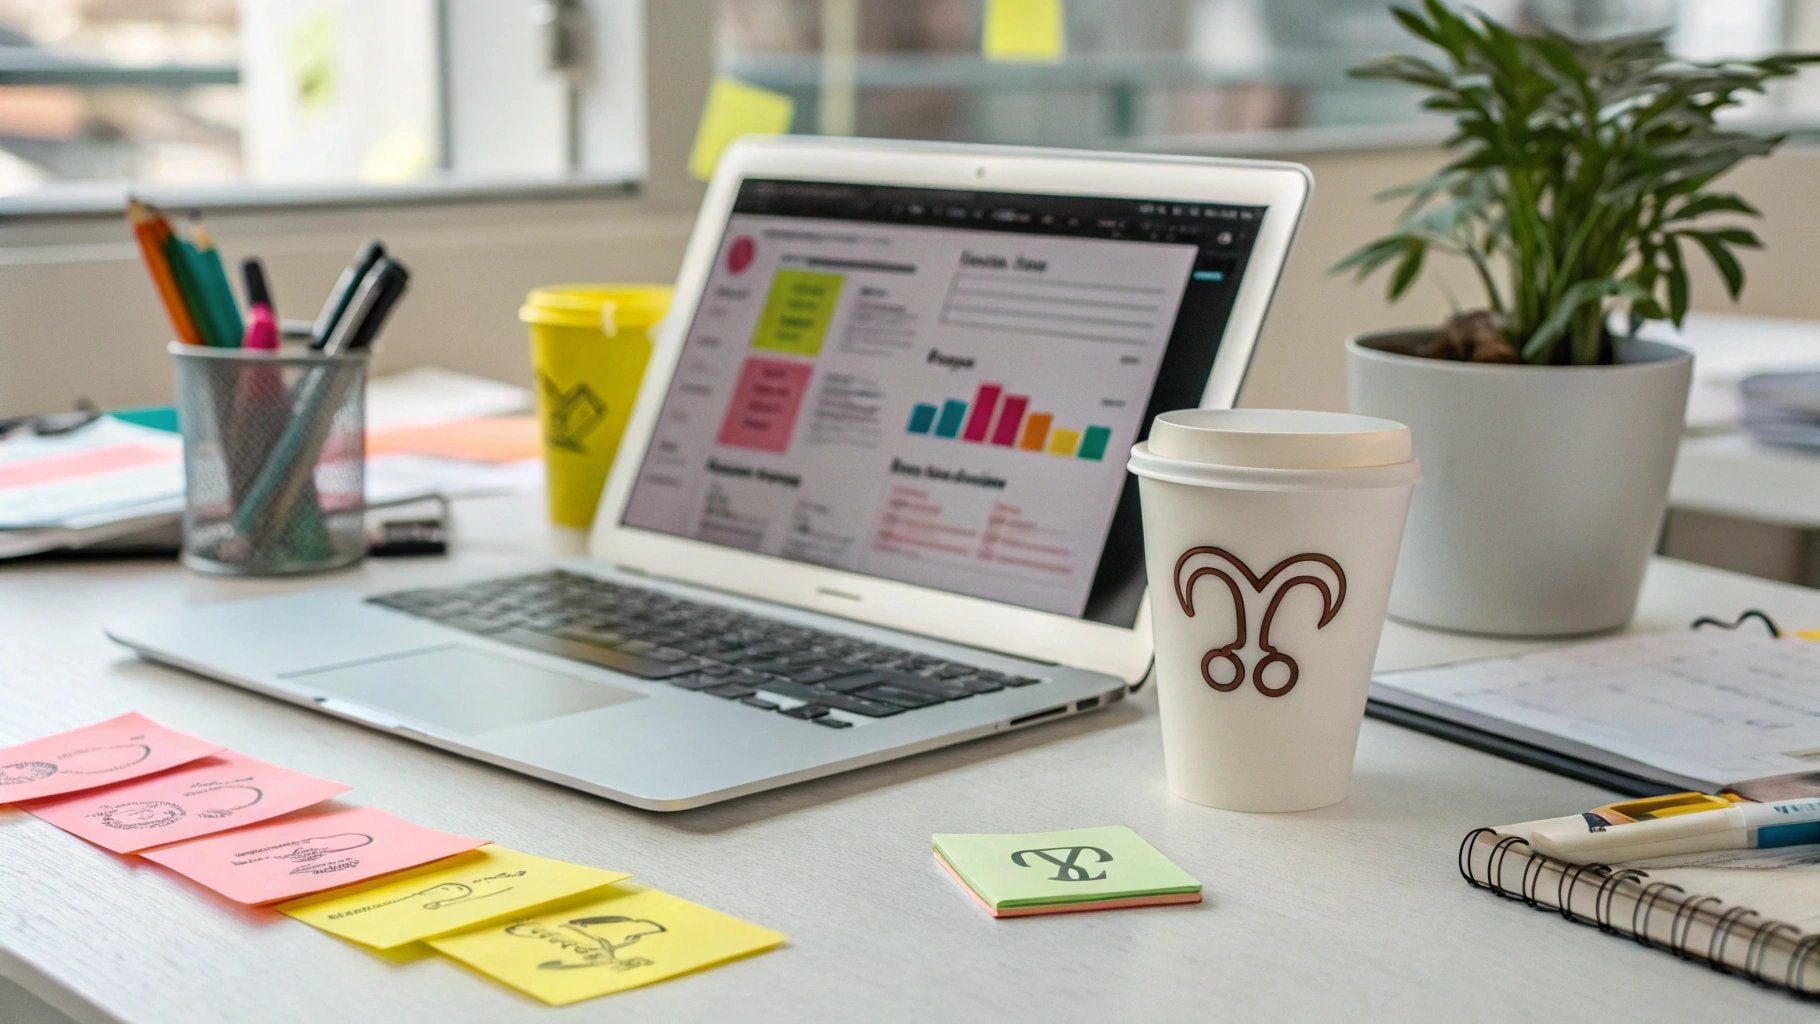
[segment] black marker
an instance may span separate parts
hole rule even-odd
[[[408,286],[409,272],[403,264],[383,256],[361,282],[357,293],[349,303],[347,311],[323,348],[329,355],[368,348],[388,317],[391,309]]]
[[[386,253],[381,241],[374,240],[367,243],[355,256],[353,261],[341,274],[328,296],[312,329],[312,348],[322,349],[328,345],[330,337],[346,314],[358,288]]]

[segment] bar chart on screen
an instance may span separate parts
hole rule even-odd
[[[919,402],[912,407],[906,429],[911,434],[1096,461],[1104,459],[1111,436],[1110,427],[1092,424],[1080,429],[1059,428],[1052,413],[1030,410],[1030,395],[1007,394],[1002,384],[981,383],[970,401],[948,398],[939,403]]]

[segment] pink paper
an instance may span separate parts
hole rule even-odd
[[[281,768],[232,752],[224,752],[150,777],[84,792],[34,802],[24,809],[61,829],[117,853],[130,853],[249,825],[312,806],[348,790],[349,786]]]
[[[144,856],[240,903],[261,904],[296,897],[365,880],[465,852],[488,842],[429,830],[369,806],[304,812],[228,833],[146,852]]]
[[[11,803],[70,793],[143,777],[219,752],[224,748],[165,728],[134,712],[103,722],[0,750],[0,803]]]
[[[813,372],[813,366],[807,363],[752,357],[744,362],[717,438],[720,445],[780,454],[787,452],[798,413]]]

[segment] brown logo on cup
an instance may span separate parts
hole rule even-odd
[[[1233,603],[1236,637],[1229,643],[1207,651],[1201,662],[1201,676],[1212,689],[1226,693],[1239,687],[1247,676],[1247,667],[1237,651],[1246,646],[1249,636],[1245,592],[1240,586],[1241,578],[1253,593],[1268,600],[1259,628],[1258,647],[1266,654],[1249,672],[1254,687],[1266,697],[1280,697],[1295,687],[1300,671],[1295,659],[1273,647],[1269,640],[1271,626],[1284,597],[1298,585],[1313,586],[1322,597],[1322,613],[1315,628],[1324,628],[1337,613],[1345,600],[1345,573],[1333,558],[1317,553],[1303,553],[1283,559],[1261,576],[1253,572],[1243,561],[1222,548],[1200,545],[1182,553],[1174,570],[1174,587],[1181,609],[1192,618],[1195,614],[1193,595],[1196,583],[1208,575],[1225,583]],[[1266,684],[1265,671],[1278,664],[1287,670],[1287,678],[1277,686]],[[1229,680],[1215,678],[1215,663],[1225,663],[1231,674]],[[1290,569],[1302,569],[1301,574],[1285,576]]]

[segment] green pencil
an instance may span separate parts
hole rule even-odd
[[[225,336],[223,343],[231,347],[239,347],[246,329],[219,253],[206,229],[197,220],[193,222],[193,237],[207,300],[212,308],[212,314]]]
[[[166,259],[170,265],[175,284],[206,346],[219,347],[223,345],[218,327],[204,298],[195,260],[189,246],[171,230],[164,239],[163,246]]]

